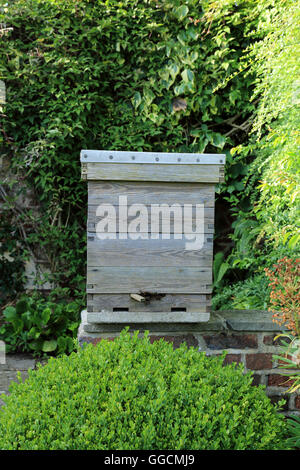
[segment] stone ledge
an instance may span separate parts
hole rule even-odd
[[[4,364],[0,364],[0,371],[26,371],[29,369],[34,369],[36,364],[36,360],[31,356],[27,354],[24,354],[20,353],[18,354],[7,354],[5,357],[5,362]]]
[[[143,323],[160,323],[164,322],[173,324],[175,322],[180,323],[190,323],[207,322],[211,315],[207,312],[185,312],[181,311],[167,312],[137,312],[123,311],[115,312],[103,310],[102,312],[87,313],[87,322],[98,325],[114,323],[127,324],[135,323],[139,322]]]
[[[222,311],[212,311],[208,321],[196,323],[185,323],[181,321],[180,323],[161,323],[163,322],[135,323],[128,320],[127,324],[130,326],[130,331],[137,330],[143,332],[147,330],[154,332],[178,333],[187,332],[199,333],[208,332],[232,331],[237,332],[268,332],[269,334],[282,332],[284,328],[273,322],[272,313],[264,310],[224,310]],[[115,320],[111,323],[89,323],[88,319],[91,314],[87,314],[86,310],[82,312],[82,321],[79,331],[79,336],[85,333],[119,333],[126,325],[126,323],[117,323]]]
[[[252,331],[259,332],[263,331],[270,332],[281,332],[284,328],[275,323],[272,318],[272,312],[261,310],[222,310],[220,311],[212,311],[210,320],[205,325],[205,329],[219,330],[221,325],[225,329],[237,331]]]

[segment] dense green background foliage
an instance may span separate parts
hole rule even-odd
[[[260,2],[264,7],[268,4],[272,6],[268,13],[263,9],[258,26],[263,39],[251,45],[247,53],[251,71],[256,77],[255,90],[252,99],[260,97],[252,128],[246,145],[239,145],[230,152],[236,161],[250,154],[255,156],[244,179],[246,189],[245,194],[250,203],[247,210],[237,207],[232,209],[236,215],[233,225],[234,231],[232,238],[234,242],[234,249],[226,261],[225,269],[232,272],[232,268],[247,269],[249,278],[239,289],[237,285],[222,291],[215,299],[215,305],[223,309],[224,301],[243,308],[256,307],[263,307],[268,301],[269,290],[266,286],[263,270],[266,266],[271,266],[284,256],[294,259],[299,256],[300,238],[300,175],[299,138],[300,116],[299,110],[300,40],[300,3],[287,0],[280,0],[276,2]]]
[[[110,341],[103,340],[96,346],[90,345],[76,353],[56,359],[51,358],[47,364],[36,371],[30,371],[29,379],[24,383],[11,385],[11,395],[4,398],[6,405],[0,411],[0,449],[71,449],[76,450],[95,449],[116,450],[169,449],[206,449],[241,449],[262,450],[287,448],[284,440],[286,425],[283,415],[279,414],[262,387],[251,387],[251,372],[244,375],[243,368],[235,365],[222,366],[224,357],[207,357],[194,348],[188,349],[185,344],[175,351],[170,343],[160,340],[151,344],[148,337],[138,338],[138,331],[132,337],[123,330],[120,338]],[[14,417],[17,408],[19,418]]]
[[[252,41],[245,36],[251,26],[247,18],[248,8],[234,6],[224,9],[224,15],[211,22],[203,16],[206,3],[190,0],[183,5],[178,1],[158,3],[154,1],[137,2],[133,0],[122,2],[81,1],[17,0],[6,9],[2,21],[14,30],[1,37],[0,71],[7,88],[3,140],[4,149],[23,182],[34,188],[37,204],[40,208],[38,215],[29,210],[19,216],[27,228],[26,238],[32,249],[38,249],[49,263],[55,281],[76,291],[84,282],[86,184],[80,181],[79,151],[83,148],[134,149],[138,150],[214,152],[222,150],[227,138],[230,147],[234,141],[225,134],[231,129],[226,120],[240,113],[242,119],[252,113],[255,106],[249,101],[253,78],[231,80],[225,88],[213,93],[214,88],[229,74],[239,70],[242,51]],[[236,192],[243,188],[237,177],[246,169],[234,167],[231,175],[229,163],[227,172]]]
[[[15,268],[4,263],[4,272],[20,273],[25,259],[32,255],[47,262],[51,272],[49,277],[56,285],[69,288],[72,297],[80,298],[84,306],[85,262],[86,184],[80,181],[79,153],[82,148],[131,149],[148,151],[227,152],[226,179],[217,191],[215,286],[215,307],[231,306],[264,307],[268,302],[268,289],[262,273],[263,267],[271,264],[284,254],[293,255],[299,243],[299,215],[295,209],[299,200],[299,177],[297,95],[295,80],[299,71],[299,53],[296,49],[299,38],[299,4],[290,0],[245,1],[221,0],[126,1],[16,0],[5,7],[7,1],[1,0],[2,10],[0,21],[10,30],[0,36],[0,73],[7,86],[7,102],[2,115],[1,129],[3,153],[17,175],[19,193],[34,192],[34,207],[15,213],[16,184],[12,190],[4,178],[6,224],[0,234],[1,240],[9,230],[19,240]],[[20,289],[21,273],[4,286],[9,296]]]

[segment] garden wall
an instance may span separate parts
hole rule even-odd
[[[212,312],[210,320],[206,323],[185,326],[179,325],[172,325],[172,331],[166,331],[162,329],[162,325],[151,326],[150,338],[152,342],[161,338],[173,343],[175,348],[185,341],[188,346],[195,347],[209,355],[219,355],[226,349],[227,353],[225,363],[243,363],[245,371],[249,370],[253,371],[253,386],[261,384],[266,386],[266,392],[274,404],[283,398],[285,402],[283,413],[287,415],[300,415],[300,393],[287,394],[288,387],[292,384],[286,378],[279,374],[278,363],[273,358],[273,354],[278,353],[278,340],[274,342],[274,338],[281,330],[272,320],[272,315],[265,311],[235,311],[226,311]],[[7,355],[5,364],[0,364],[0,392],[7,393],[10,381],[15,381],[19,370],[23,379],[27,377],[28,369],[34,369],[41,359],[33,359],[30,355],[22,354]],[[81,345],[85,342],[96,344],[103,338],[112,339],[118,335],[119,325],[101,326],[102,331],[85,331],[97,328],[85,322],[86,314],[85,310],[82,314],[82,322],[77,336]],[[148,329],[144,324],[142,328],[135,325],[140,331]]]
[[[19,371],[23,380],[27,378],[29,369],[34,369],[38,361],[34,359],[28,354],[16,354],[12,355],[6,355],[5,363],[0,363],[0,394],[8,392],[9,384],[13,381],[17,381],[17,375]],[[0,407],[3,403],[0,398]]]
[[[261,384],[266,386],[266,392],[274,404],[281,399],[285,399],[284,411],[285,415],[296,414],[300,415],[300,394],[295,393],[291,394],[286,392],[292,383],[278,373],[284,370],[279,370],[277,361],[273,360],[273,354],[279,353],[278,340],[273,340],[282,330],[272,320],[272,314],[265,311],[256,311],[250,310],[244,311],[233,310],[227,311],[212,312],[210,320],[204,323],[185,325],[172,325],[170,330],[166,331],[166,325],[147,326],[135,325],[133,329],[150,330],[150,338],[152,342],[161,338],[173,343],[175,348],[185,341],[188,346],[195,347],[209,355],[219,355],[226,349],[227,353],[225,363],[243,363],[245,371],[249,370],[253,371],[253,386]],[[81,345],[85,342],[95,344],[103,338],[112,339],[118,334],[119,326],[115,325],[100,326],[88,324],[86,320],[86,310],[82,314],[82,322],[77,336]]]

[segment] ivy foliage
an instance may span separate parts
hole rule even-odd
[[[45,366],[29,372],[29,378],[23,383],[15,383],[10,387],[10,396],[4,396],[5,405],[0,411],[0,449],[39,450],[100,450],[140,450],[144,449],[175,450],[183,449],[196,450],[256,450],[287,449],[285,419],[266,395],[263,386],[252,387],[252,373],[243,374],[243,366],[230,365],[223,366],[224,355],[209,358],[195,348],[188,349],[184,343],[175,351],[173,345],[161,339],[152,344],[147,334],[140,339],[137,332],[132,336],[124,330],[114,341],[103,340],[95,346],[91,344],[71,355],[58,358],[51,358]],[[18,420],[14,417],[17,408]]]
[[[231,118],[238,116],[244,121],[254,111],[255,105],[250,102],[254,79],[251,75],[241,81],[237,75],[225,86],[215,91],[229,74],[238,74],[242,67],[242,51],[253,41],[247,34],[256,23],[255,14],[250,22],[251,3],[222,3],[213,22],[207,15],[211,2],[190,0],[180,1],[128,0],[124,1],[18,0],[8,3],[1,0],[3,6],[0,21],[7,26],[0,39],[0,74],[6,85],[7,97],[2,124],[3,149],[22,185],[34,192],[36,210],[28,209],[18,216],[18,222],[26,231],[26,242],[39,258],[45,259],[50,267],[50,280],[63,287],[68,287],[78,296],[84,290],[85,266],[86,184],[80,181],[79,151],[83,148],[148,151],[216,152],[225,151],[245,138],[246,133],[241,130],[232,135]],[[228,186],[235,195],[243,193],[243,186],[237,178],[246,171],[244,166],[230,162],[227,168]]]
[[[227,73],[238,70],[242,48],[247,45],[244,31],[250,27],[243,19],[243,10],[234,7],[209,28],[204,15],[205,4],[194,0],[166,2],[128,0],[124,2],[85,1],[74,4],[73,0],[56,1],[42,0],[17,0],[6,12],[4,20],[14,28],[5,39],[5,46],[2,50],[1,71],[7,84],[8,106],[8,131],[14,129],[13,136],[19,147],[39,150],[37,155],[29,154],[30,171],[48,170],[51,157],[55,159],[57,170],[66,171],[65,177],[73,178],[78,158],[70,165],[67,156],[79,151],[83,142],[88,149],[98,142],[105,148],[123,149],[131,147],[140,150],[153,149],[163,151],[185,150],[202,152],[212,147],[222,149],[226,138],[213,127],[238,111],[242,111],[245,115],[254,108],[249,101],[251,80],[233,80],[221,94],[211,92]],[[47,183],[47,174],[42,174],[36,183],[43,188]],[[22,113],[22,128],[16,125],[16,113]],[[57,178],[56,187],[61,182]]]
[[[262,268],[297,248],[299,216],[296,209],[299,199],[297,141],[297,91],[294,84],[299,62],[293,45],[299,43],[299,4],[290,0],[273,0],[238,2],[231,0],[172,0],[123,0],[84,0],[77,2],[68,0],[0,0],[0,23],[5,26],[0,36],[0,78],[6,83],[7,101],[1,116],[1,132],[3,155],[17,175],[21,189],[33,191],[35,209],[27,208],[14,219],[16,237],[25,250],[16,259],[20,267],[31,251],[39,259],[46,261],[50,269],[49,280],[62,287],[69,287],[73,296],[83,298],[85,280],[86,184],[80,181],[79,151],[83,148],[175,152],[226,152],[226,182],[217,189],[216,247],[223,254],[215,258],[215,291],[221,293],[224,286],[257,274],[259,283]],[[6,206],[6,220],[12,220],[11,207]],[[12,197],[4,177],[3,185],[8,196]],[[233,230],[232,243],[228,243],[228,237]],[[254,122],[252,137],[247,136]]]

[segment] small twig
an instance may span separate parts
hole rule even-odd
[[[34,260],[36,262],[36,258],[32,250],[28,244],[27,241],[27,236],[26,231],[23,224],[20,222],[19,217],[22,212],[20,208],[18,206],[15,202],[15,206],[10,208],[16,217],[16,224],[17,224],[21,234],[24,242],[28,250],[31,254]],[[0,192],[3,200],[6,201],[6,200],[8,196],[3,186],[1,184],[0,186]]]

